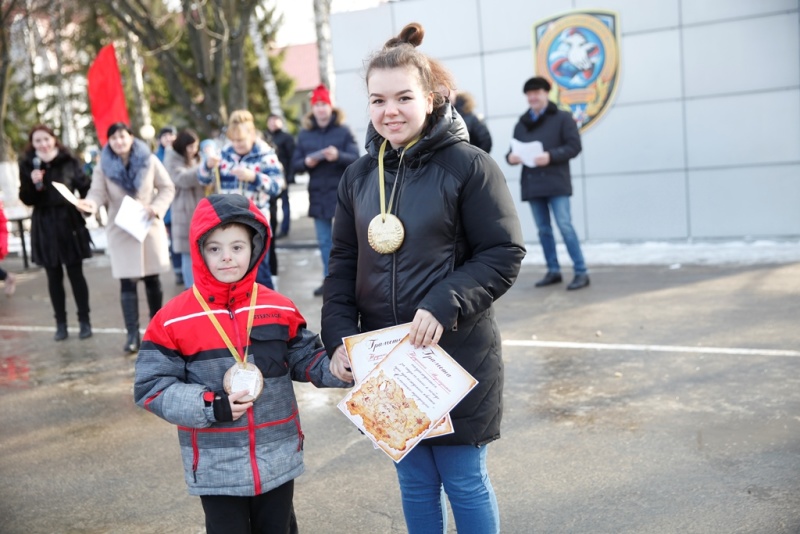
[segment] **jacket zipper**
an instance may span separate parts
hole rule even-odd
[[[253,474],[255,495],[261,495],[261,483],[256,454],[256,444],[255,421],[254,419],[253,406],[247,410],[249,441],[249,448],[251,467]]]
[[[252,407],[247,410],[249,449],[251,468],[253,474],[254,488],[255,495],[261,495],[261,483],[260,476],[256,454],[256,439],[255,424],[253,408]],[[228,308],[229,316],[232,321],[237,340],[241,341],[239,328],[233,312],[230,308]],[[250,343],[248,338],[241,346],[242,356],[245,351],[245,347]]]
[[[392,299],[392,307],[394,323],[399,325],[399,321],[397,313],[397,296],[396,292],[397,278],[397,262],[396,253],[392,253],[392,271],[391,275]],[[399,183],[397,183],[397,194],[395,208],[395,213],[399,218],[399,211],[400,199],[402,195],[401,169],[402,169],[399,165],[395,178]],[[403,172],[403,177],[406,175]]]
[[[191,438],[193,454],[192,470],[194,482],[197,483],[197,478],[196,474],[198,469],[199,459],[198,434],[197,429],[192,429],[191,434]]]

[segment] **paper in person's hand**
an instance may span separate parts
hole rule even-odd
[[[53,181],[55,182],[51,182],[54,187],[67,201],[76,206],[78,205],[78,201],[74,194],[67,186],[62,183]]]
[[[522,142],[513,138],[511,140],[511,153],[519,156],[522,161],[522,164],[528,167],[536,167],[535,157],[544,153],[543,146],[540,141],[526,142]]]
[[[123,199],[119,210],[114,220],[115,224],[130,234],[140,242],[143,242],[147,234],[152,223],[147,210],[141,203],[130,196],[126,195]]]
[[[415,349],[406,336],[393,350],[370,371],[338,404],[339,409],[380,448],[395,461],[399,461],[430,432],[436,422],[443,418],[478,382],[438,345]]]
[[[342,339],[346,353],[350,361],[352,372],[356,383],[361,382],[371,370],[391,352],[410,332],[411,323],[404,324],[346,337]],[[447,413],[426,436],[433,437],[452,433],[454,431],[450,417]]]
[[[343,344],[351,364],[351,369],[356,383],[361,382],[374,367],[390,353],[392,349],[404,339],[410,332],[411,322],[399,325],[342,338]]]
[[[321,161],[325,159],[325,149],[321,149],[307,155],[307,157],[318,161]]]

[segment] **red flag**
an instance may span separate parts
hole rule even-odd
[[[90,67],[87,74],[89,102],[92,116],[96,127],[98,139],[102,147],[106,144],[107,138],[106,134],[108,127],[116,122],[130,123],[120,74],[113,44],[109,44],[103,47]]]

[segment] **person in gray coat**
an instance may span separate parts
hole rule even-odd
[[[171,147],[166,149],[164,157],[164,164],[176,188],[175,197],[171,206],[171,239],[173,252],[180,255],[180,262],[183,281],[186,287],[190,287],[194,284],[189,236],[189,228],[192,216],[200,200],[205,197],[205,186],[199,182],[197,175],[201,159],[199,155],[199,137],[195,131],[187,129],[178,133]]]
[[[574,265],[574,279],[566,288],[571,291],[589,286],[590,280],[578,238],[571,221],[570,200],[572,189],[569,161],[581,152],[581,141],[577,126],[570,113],[558,109],[556,105],[547,98],[552,85],[546,78],[537,76],[526,81],[523,88],[530,107],[520,118],[514,129],[513,138],[524,143],[539,141],[544,151],[534,159],[534,167],[523,165],[521,179],[521,199],[530,203],[547,267],[547,274],[534,285],[541,287],[562,282],[562,278],[551,221],[551,211]],[[516,165],[522,163],[522,157],[510,150],[506,157],[509,164]]]

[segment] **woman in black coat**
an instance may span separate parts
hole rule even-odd
[[[88,285],[82,271],[82,260],[91,257],[90,236],[83,217],[77,209],[55,188],[54,183],[63,184],[68,190],[85,196],[90,186],[90,180],[83,173],[83,166],[58,139],[52,129],[45,125],[40,124],[33,127],[29,135],[29,143],[19,160],[20,191],[18,196],[22,202],[33,207],[31,223],[31,253],[33,262],[45,268],[47,276],[49,293],[56,320],[55,340],[60,341],[67,338],[66,297],[63,282],[63,266],[65,266],[76,302],[80,328],[78,336],[82,339],[92,336],[90,317]]]
[[[515,282],[525,251],[518,217],[502,172],[492,157],[467,142],[466,126],[443,92],[454,84],[439,63],[416,50],[423,37],[422,27],[412,22],[369,61],[366,75],[371,123],[367,132],[367,154],[348,167],[339,185],[329,276],[325,280],[321,323],[323,341],[332,357],[331,371],[344,381],[353,379],[342,343],[343,337],[410,322],[409,342],[415,347],[438,344],[479,382],[450,412],[454,432],[421,441],[396,464],[408,533],[416,534],[446,531],[447,512],[439,498],[443,488],[449,499],[459,533],[497,534],[500,530],[496,499],[486,468],[487,445],[499,438],[502,415],[503,366],[500,336],[493,305]],[[382,220],[392,231],[388,240],[381,228]]]

